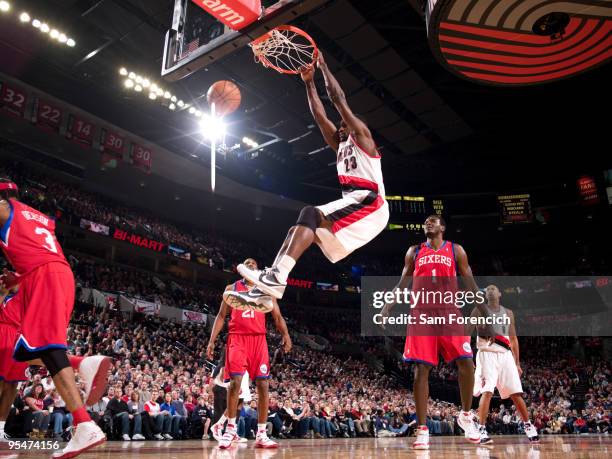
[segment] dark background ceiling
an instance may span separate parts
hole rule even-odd
[[[344,88],[354,110],[365,115],[383,151],[383,166],[388,193],[446,194],[506,191],[561,182],[582,173],[609,168],[609,116],[600,112],[609,105],[609,66],[566,81],[541,86],[506,88],[480,86],[454,77],[437,63],[429,50],[423,19],[408,0],[336,0],[295,23],[313,35]],[[13,1],[14,8],[43,18],[76,38],[77,47],[70,49],[49,43],[34,29],[0,18],[0,70],[195,161],[208,161],[208,151],[199,139],[192,116],[172,112],[123,88],[118,69],[122,66],[159,80],[164,36],[172,18],[173,0],[50,0],[44,1]],[[200,98],[214,80],[233,79],[242,89],[243,105],[230,119],[230,131],[239,139],[246,134],[262,143],[270,138],[264,131],[284,139],[262,151],[256,159],[237,158],[235,154],[220,163],[221,173],[253,186],[311,202],[337,195],[335,161],[329,149],[320,150],[325,144],[313,125],[300,77],[283,76],[254,64],[250,49],[242,49],[220,62],[166,87],[185,100]]]

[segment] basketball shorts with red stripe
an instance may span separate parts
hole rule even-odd
[[[270,369],[268,348],[265,334],[229,334],[227,344],[224,374],[224,378],[225,382],[229,381],[232,376],[243,375],[247,371],[253,380],[260,378],[269,378],[269,371]]]
[[[370,242],[387,227],[389,216],[389,209],[388,204],[384,197],[370,190],[356,190],[344,194],[341,199],[317,207],[333,225],[331,229],[323,228],[318,228],[316,232],[318,239],[317,243],[326,257],[333,263],[343,259],[355,250]]]
[[[472,350],[470,344],[470,337],[466,336],[412,336],[408,335],[406,339],[403,357],[404,361],[409,362],[422,363],[436,366],[439,361],[439,355],[440,353],[446,362],[451,362],[458,359],[473,358]]]
[[[73,310],[75,295],[75,286],[74,277],[69,265],[58,262],[52,262],[40,266],[25,276],[20,283],[20,291],[22,306],[22,323],[18,338],[15,346],[14,357],[17,361],[25,361],[40,357],[39,352],[49,349],[67,349],[67,331],[70,318]]]
[[[27,363],[15,361],[12,356],[17,338],[18,334],[17,328],[12,325],[0,323],[0,381],[10,382],[8,383],[24,381],[28,379],[26,376],[26,371],[28,367]]]

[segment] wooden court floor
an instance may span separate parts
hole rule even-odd
[[[252,441],[245,444],[235,444],[228,450],[219,450],[215,441],[125,442],[108,442],[92,451],[79,457],[86,459],[157,458],[164,459],[270,459],[325,458],[342,459],[349,458],[379,459],[390,459],[411,457],[452,459],[459,458],[489,458],[493,459],[514,458],[542,459],[570,457],[575,458],[612,458],[612,436],[580,435],[582,436],[565,435],[563,436],[543,436],[539,445],[530,445],[524,436],[494,436],[494,444],[486,447],[468,444],[462,437],[433,437],[429,451],[414,451],[410,448],[413,438],[346,439],[316,440],[283,440],[278,450],[267,450],[255,449]],[[8,451],[8,443],[0,444],[0,459],[11,459],[20,457],[35,458],[49,458],[51,454],[32,451],[24,452]]]

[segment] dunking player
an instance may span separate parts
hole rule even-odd
[[[229,334],[227,342],[225,366],[225,380],[230,382],[227,399],[227,426],[224,434],[219,443],[219,447],[223,449],[229,448],[236,435],[236,424],[237,408],[243,375],[247,371],[256,381],[258,400],[258,426],[256,438],[256,448],[277,448],[278,444],[267,437],[266,424],[268,413],[269,394],[268,383],[270,367],[266,335],[265,314],[254,310],[246,310],[230,309],[223,300],[219,311],[214,322],[209,343],[207,347],[207,358],[212,359],[216,340],[223,328],[226,315],[231,311],[230,321],[228,326]],[[271,314],[277,329],[281,335],[285,352],[290,352],[292,345],[286,324],[274,299]],[[253,284],[246,280],[240,280],[226,287],[226,291],[245,292],[253,288]],[[250,257],[243,264],[252,270],[257,270],[257,262]]]
[[[0,442],[6,439],[4,429],[6,420],[17,392],[17,386],[19,382],[27,380],[26,374],[27,364],[23,362],[16,362],[12,357],[14,346],[18,333],[18,328],[21,322],[21,308],[15,295],[17,287],[14,287],[12,293],[0,286],[0,401]]]
[[[429,393],[429,374],[432,367],[438,365],[438,356],[440,352],[447,362],[455,361],[458,369],[459,382],[462,410],[457,419],[459,426],[464,430],[466,439],[473,443],[479,443],[480,439],[478,428],[471,413],[472,395],[474,384],[474,368],[469,336],[463,336],[458,333],[453,336],[418,336],[409,329],[404,352],[404,361],[415,363],[414,378],[414,394],[418,423],[417,436],[413,445],[413,449],[429,449],[429,433],[426,422]],[[412,281],[412,289],[417,290],[417,284],[433,286],[446,280],[448,286],[452,289],[456,282],[457,273],[462,276],[467,288],[474,292],[478,291],[465,251],[462,246],[444,240],[445,223],[442,217],[433,214],[425,220],[424,231],[428,242],[410,247],[405,256],[405,264],[400,281],[396,287],[402,290],[407,289]],[[392,305],[388,303],[382,314],[387,315]]]
[[[17,294],[21,311],[19,333],[12,356],[16,361],[44,364],[51,375],[57,389],[73,417],[75,431],[72,438],[63,451],[54,454],[55,459],[73,457],[105,441],[105,435],[89,416],[76,384],[73,369],[77,369],[84,380],[87,404],[95,403],[102,395],[105,389],[107,372],[112,362],[108,357],[96,356],[86,358],[67,355],[67,330],[74,303],[75,287],[73,274],[55,235],[55,224],[52,219],[17,200],[18,188],[10,179],[1,178],[0,183],[0,248],[17,273],[4,274],[2,281],[3,287],[10,289],[19,284],[20,288]]]
[[[336,152],[337,172],[342,191],[342,199],[317,207],[309,206],[302,209],[295,225],[289,229],[287,236],[274,261],[271,268],[253,271],[244,265],[238,265],[238,272],[244,277],[258,287],[247,295],[229,291],[224,297],[230,306],[236,308],[257,307],[270,302],[269,295],[278,299],[282,298],[286,285],[287,277],[302,254],[313,242],[319,245],[325,256],[333,263],[343,259],[355,250],[371,241],[387,226],[389,215],[388,205],[384,198],[385,192],[379,154],[369,128],[350,109],[343,91],[320,54],[317,64],[323,75],[328,95],[342,118],[338,128],[327,117],[313,78],[315,71],[314,67],[303,71],[301,75],[306,87],[311,112],[327,144]]]
[[[487,304],[485,307],[490,317],[508,317],[510,325],[494,325],[493,328],[498,334],[491,340],[477,336],[477,349],[474,397],[481,396],[478,411],[480,423],[480,439],[481,445],[494,442],[488,435],[486,428],[486,422],[493,393],[496,386],[502,399],[511,398],[519,413],[524,424],[524,431],[530,442],[535,443],[540,442],[537,430],[529,420],[529,414],[524,400],[522,396],[523,391],[520,378],[522,371],[519,361],[519,343],[516,335],[514,315],[511,310],[504,307],[500,304],[501,293],[496,285],[489,285],[486,289]],[[475,307],[472,313],[472,317],[479,317],[483,314]],[[467,331],[471,336],[474,326],[470,326]]]

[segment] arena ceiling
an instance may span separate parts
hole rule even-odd
[[[365,115],[382,149],[388,192],[435,193],[469,192],[498,189],[508,190],[551,180],[605,165],[606,118],[598,115],[595,108],[609,92],[610,70],[605,67],[572,79],[543,86],[514,88],[488,87],[460,79],[440,66],[428,46],[424,21],[417,0],[333,0],[318,11],[296,22],[315,38],[345,90],[354,110]],[[77,48],[68,51],[48,44],[30,30],[15,25],[0,32],[1,70],[195,161],[208,161],[208,152],[189,117],[164,109],[123,89],[117,70],[123,66],[159,79],[164,37],[172,17],[173,0],[50,0],[46,1],[14,0],[15,8],[32,11],[67,31],[77,39]],[[185,100],[201,98],[210,84],[219,79],[233,79],[241,88],[244,99],[240,110],[232,116],[230,129],[239,139],[245,134],[269,145],[254,159],[220,161],[221,173],[251,185],[303,199],[337,192],[334,161],[312,121],[301,81],[296,77],[281,76],[254,63],[250,49],[244,49],[176,83],[165,85]]]

